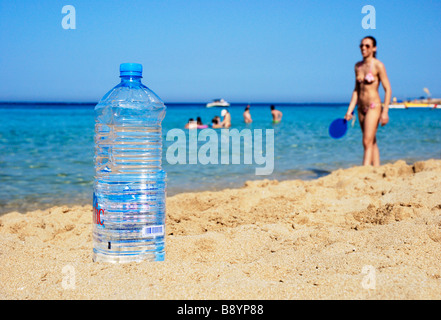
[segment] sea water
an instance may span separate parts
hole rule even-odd
[[[0,213],[17,210],[22,212],[64,204],[92,204],[91,192],[94,180],[94,104],[87,105],[51,104],[0,105],[0,202]],[[246,104],[233,104],[229,108],[232,118],[232,128],[243,129],[274,129],[274,172],[268,176],[255,176],[255,165],[236,164],[224,165],[189,165],[170,165],[165,156],[167,149],[174,141],[164,141],[168,131],[178,127],[188,134],[184,127],[189,118],[201,117],[204,124],[209,124],[215,115],[220,115],[221,108],[205,108],[204,104],[187,104],[167,104],[167,114],[162,123],[162,165],[168,176],[167,195],[173,195],[180,192],[242,187],[246,180],[263,179],[312,179],[323,176],[339,168],[361,165],[363,154],[361,130],[357,118],[352,128],[351,121],[345,138],[334,140],[328,136],[328,126],[336,117],[343,117],[347,109],[347,104],[275,104],[276,108],[283,112],[283,121],[275,126],[271,122],[270,103],[251,104],[252,124],[244,124],[242,115]],[[385,126],[378,128],[377,136],[382,164],[402,159],[408,163],[434,158],[441,159],[441,109],[389,109],[390,122]]]

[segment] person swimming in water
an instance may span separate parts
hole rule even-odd
[[[276,109],[274,105],[272,105],[270,106],[272,117],[272,122],[275,124],[281,122],[281,121],[283,114],[282,112]]]
[[[223,117],[221,124],[224,128],[230,128],[231,126],[231,116],[229,112],[225,109],[224,108],[221,112],[221,116]]]
[[[203,129],[208,128],[208,125],[203,124],[201,118],[202,117],[197,117],[197,128],[199,129]]]
[[[220,123],[220,119],[219,121],[218,117],[214,117],[212,120],[212,122],[211,127],[215,129],[218,128],[223,128],[223,127]]]
[[[185,126],[186,129],[196,129],[197,127],[197,122],[192,118],[190,118],[188,122]]]
[[[352,94],[351,100],[344,118],[348,121],[352,119],[355,106],[358,105],[358,117],[363,136],[363,146],[364,150],[363,161],[363,165],[367,165],[380,166],[380,155],[376,137],[377,128],[380,123],[383,126],[387,124],[389,120],[388,110],[391,97],[391,86],[386,71],[385,66],[376,58],[377,48],[377,43],[375,38],[371,36],[367,36],[361,40],[360,48],[363,60],[355,64],[355,87]],[[378,90],[381,81],[385,93],[384,104],[382,107],[381,99]]]
[[[247,106],[244,111],[243,116],[245,124],[246,123],[252,123],[252,120],[251,115],[249,109],[250,111],[250,105],[247,105]]]

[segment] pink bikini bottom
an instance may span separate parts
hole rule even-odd
[[[374,109],[377,103],[373,102],[368,106],[370,107],[365,107],[363,108],[363,112],[365,113],[370,109]]]

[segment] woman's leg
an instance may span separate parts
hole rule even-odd
[[[378,127],[379,119],[381,111],[381,107],[374,108],[376,109],[371,109],[365,114],[363,124],[363,142],[364,152],[363,161],[363,165],[370,165],[379,166],[380,162],[379,157],[379,151],[378,146],[376,140],[376,132]]]
[[[373,153],[372,164],[375,168],[376,167],[380,166],[380,154],[378,146],[376,136],[374,140]],[[377,127],[378,129],[378,126]]]
[[[362,133],[363,139],[364,137],[364,123],[366,114],[360,111],[362,109],[359,109],[358,116],[360,126]],[[363,160],[364,158],[366,156],[363,156]]]

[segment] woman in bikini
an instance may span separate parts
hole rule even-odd
[[[391,95],[391,87],[383,63],[376,59],[376,52],[377,50],[375,38],[369,36],[362,39],[360,47],[363,60],[355,64],[355,74],[356,78],[355,85],[347,112],[344,118],[348,121],[352,119],[355,106],[358,105],[358,114],[360,125],[363,135],[363,144],[364,150],[363,165],[367,165],[380,166],[380,155],[376,137],[377,128],[379,123],[383,126],[387,124],[389,120],[388,112]],[[384,105],[382,106],[378,89],[381,81],[385,94]]]

